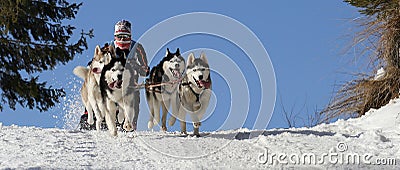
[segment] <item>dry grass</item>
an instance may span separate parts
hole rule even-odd
[[[379,67],[383,67],[386,72],[384,76],[378,79],[374,79],[375,75],[375,72],[362,76],[358,76],[357,79],[346,83],[337,91],[332,101],[320,114],[325,118],[323,122],[327,122],[332,119],[343,116],[347,117],[353,115],[360,116],[372,108],[379,108],[387,104],[393,98],[399,97],[400,84],[400,58],[399,54],[400,36],[400,1],[396,0],[397,1],[378,1],[373,5],[378,10],[369,14],[371,15],[364,14],[368,17],[362,22],[361,26],[366,29],[360,32],[354,42],[356,46],[361,43],[368,44],[363,51],[369,51],[373,49],[372,56],[369,56],[371,70],[376,71]]]

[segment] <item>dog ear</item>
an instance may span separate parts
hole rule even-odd
[[[111,56],[105,55],[107,56],[105,64],[106,62],[106,64],[111,63],[109,62],[113,59],[111,58],[116,58],[116,51],[114,46],[109,46],[108,51],[109,49],[110,55]]]
[[[192,65],[195,59],[194,53],[190,53],[188,57],[187,64],[187,66],[191,65],[191,63]]]
[[[201,60],[207,64],[208,64],[208,61],[206,56],[204,52],[202,52],[200,58]]]
[[[175,53],[177,55],[181,54],[180,53],[180,49],[178,47]]]
[[[108,49],[109,47],[109,52],[112,54],[111,57],[116,58],[116,51],[114,46],[109,46]]]
[[[169,48],[167,48],[166,55],[165,55],[166,57],[169,53],[170,54]]]
[[[95,49],[95,55],[100,55],[102,53],[101,50],[101,49],[99,45],[97,45]]]

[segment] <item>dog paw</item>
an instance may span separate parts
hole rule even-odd
[[[152,129],[154,125],[153,122],[154,121],[148,121],[148,129]]]
[[[95,124],[94,123],[94,120],[92,119],[88,119],[87,122],[91,125]]]
[[[133,130],[133,128],[131,124],[126,122],[125,124],[124,122],[123,129],[128,132],[129,132]]]
[[[194,123],[193,124],[194,129],[195,128],[199,128],[201,126],[201,122],[196,122]]]
[[[153,122],[155,125],[159,124],[160,120],[160,119],[155,118],[154,117]]]
[[[171,117],[169,120],[169,126],[173,126],[175,124],[176,120],[176,118],[175,117]]]
[[[116,130],[114,131],[110,131],[110,134],[115,137],[116,135],[117,137],[117,131]]]
[[[162,129],[160,129],[164,132],[168,131],[167,130],[167,127],[166,126],[162,126]]]

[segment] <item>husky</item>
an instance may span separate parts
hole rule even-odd
[[[104,67],[101,73],[100,82],[100,87],[101,95],[103,100],[103,104],[105,107],[103,114],[97,117],[96,123],[101,122],[105,119],[108,128],[111,135],[115,136],[117,135],[116,120],[117,103],[120,110],[120,114],[125,113],[124,108],[122,92],[123,73],[125,68],[126,59],[122,57],[118,58],[112,58],[110,62],[106,65]],[[130,122],[125,120],[124,127],[125,129],[125,124],[127,124]]]
[[[104,108],[101,95],[99,86],[101,74],[104,65],[109,63],[112,57],[115,57],[114,49],[106,44],[102,49],[97,45],[95,49],[94,56],[90,63],[88,67],[78,66],[74,68],[73,73],[84,80],[81,90],[81,95],[83,103],[85,107],[88,112],[88,120],[87,120],[90,125],[94,123],[93,112],[97,116],[101,115],[102,108]],[[96,124],[96,129],[100,129],[101,122]]]
[[[206,111],[209,104],[210,99],[212,92],[211,86],[212,86],[208,61],[204,53],[201,54],[200,58],[196,58],[192,52],[188,57],[186,68],[186,74],[182,80],[180,84],[178,89],[179,105],[179,112],[177,116],[181,123],[181,134],[187,134],[186,129],[186,124],[185,120],[186,116],[186,112],[190,114],[193,124],[194,130],[194,134],[198,137],[200,136],[199,132],[199,128],[201,125],[201,120]],[[176,117],[172,116],[169,121],[169,125],[171,126],[176,122]]]
[[[162,126],[161,124],[162,131],[167,131],[166,122],[168,110],[171,106],[172,110],[172,114],[178,115],[178,108],[179,104],[177,101],[177,90],[183,74],[185,70],[185,61],[183,57],[182,57],[178,47],[175,53],[171,53],[167,47],[166,55],[159,63],[159,64],[152,68],[148,79],[146,79],[146,83],[149,85],[146,89],[146,97],[150,111],[150,118],[148,122],[148,128],[151,129],[153,128],[154,124],[158,124],[160,120],[160,107],[162,107]],[[158,85],[159,86],[151,87],[151,85]]]

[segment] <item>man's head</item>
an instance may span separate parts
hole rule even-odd
[[[129,49],[131,44],[131,24],[129,21],[125,20],[120,20],[122,21],[118,21],[115,25],[114,38],[115,47],[120,49],[123,50]]]

